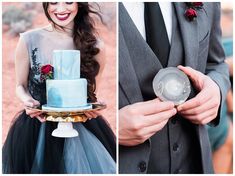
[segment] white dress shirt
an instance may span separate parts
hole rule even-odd
[[[145,24],[144,17],[144,3],[142,2],[123,2],[124,5],[129,15],[133,21],[139,31],[145,40],[146,40]],[[166,28],[169,41],[171,44],[172,28],[172,6],[171,2],[158,2],[162,13]]]

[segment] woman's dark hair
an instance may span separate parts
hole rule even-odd
[[[93,34],[96,32],[94,26],[94,22],[90,14],[94,14],[100,17],[101,21],[102,20],[101,16],[98,12],[91,9],[90,5],[86,2],[79,2],[78,5],[78,12],[75,17],[74,19],[73,36],[74,46],[75,44],[76,49],[80,50],[81,56],[81,77],[86,78],[88,82],[88,100],[89,102],[93,102],[97,101],[97,99],[95,93],[96,87],[96,83],[95,78],[99,71],[100,67],[99,63],[96,61],[95,57],[99,52],[99,48],[97,48],[97,39],[95,35]],[[45,14],[48,19],[54,26],[58,28],[65,29],[61,26],[60,26],[53,21],[50,16],[48,12],[48,10],[49,2],[43,2],[43,7]]]

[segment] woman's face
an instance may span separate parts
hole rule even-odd
[[[78,11],[78,4],[75,2],[50,2],[48,8],[48,12],[50,16],[54,23],[55,23],[60,26],[70,28],[72,28],[74,23],[74,19]]]

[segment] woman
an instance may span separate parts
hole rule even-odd
[[[96,98],[95,91],[100,78],[104,65],[104,49],[94,34],[94,25],[90,14],[95,14],[99,16],[99,14],[91,9],[88,3],[62,2],[43,2],[44,11],[51,25],[21,34],[16,51],[15,65],[16,73],[16,93],[25,106],[25,110],[21,112],[12,125],[3,148],[3,173],[115,173],[115,143],[114,136],[110,128],[101,117],[95,118],[98,113],[86,113],[90,120],[83,124],[74,122],[74,126],[79,132],[81,136],[73,138],[56,138],[51,136],[52,131],[56,128],[57,123],[51,122],[45,122],[44,117],[40,113],[27,109],[27,107],[37,107],[46,103],[46,88],[45,82],[40,81],[40,67],[51,62],[53,49],[76,49],[81,51],[81,76],[87,79],[88,83],[88,102],[96,102]]]

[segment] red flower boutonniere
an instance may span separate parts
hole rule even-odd
[[[197,15],[197,10],[199,10],[203,8],[203,3],[201,2],[186,2],[187,8],[185,12],[185,17],[190,21],[192,21],[196,19]]]
[[[42,66],[41,69],[41,75],[40,80],[43,81],[47,79],[53,79],[53,71],[54,69],[52,68],[54,67],[49,64]]]

